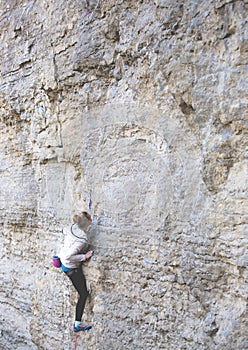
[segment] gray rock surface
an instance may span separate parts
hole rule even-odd
[[[0,226],[1,285],[0,290],[0,349],[37,350],[71,349],[75,340],[72,330],[76,293],[65,276],[51,265],[51,256],[59,252],[63,240],[62,227],[70,222],[72,214],[83,208],[91,212],[95,224],[88,235],[95,251],[95,256],[84,266],[90,292],[84,320],[94,325],[92,330],[79,336],[78,349],[90,349],[241,350],[248,349],[247,328],[247,234],[248,230],[247,209],[248,162],[247,158],[248,2],[239,0],[170,1],[166,0],[90,1],[87,15],[85,1],[10,0],[0,2],[1,25],[0,30],[1,79],[0,84]]]

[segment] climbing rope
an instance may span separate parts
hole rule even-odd
[[[86,0],[86,14],[89,14],[90,13],[89,8],[89,0]]]
[[[89,0],[85,0],[86,2],[86,14],[90,16],[87,16],[88,19],[83,23],[82,24],[81,30],[88,24],[92,21],[94,15],[100,3],[100,0],[98,0],[98,1],[95,6],[93,10],[91,12],[89,9]]]
[[[74,350],[76,350],[77,346],[78,334],[77,332],[75,338]]]
[[[92,207],[92,190],[90,190],[90,196],[88,206],[89,209],[93,208]]]

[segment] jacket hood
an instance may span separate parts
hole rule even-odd
[[[71,224],[70,230],[70,234],[74,237],[75,237],[79,239],[85,239],[83,240],[87,239],[87,235],[86,234],[83,230],[79,228],[77,224],[73,224],[72,226]]]

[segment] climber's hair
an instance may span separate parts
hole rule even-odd
[[[77,224],[79,228],[84,228],[84,226],[90,222],[92,222],[92,218],[91,218],[90,214],[84,211],[78,214],[76,214],[73,216],[73,220],[74,224]]]

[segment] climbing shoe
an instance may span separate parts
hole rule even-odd
[[[81,324],[77,326],[74,325],[74,332],[84,331],[86,330],[90,330],[92,327],[88,325],[85,325]]]

